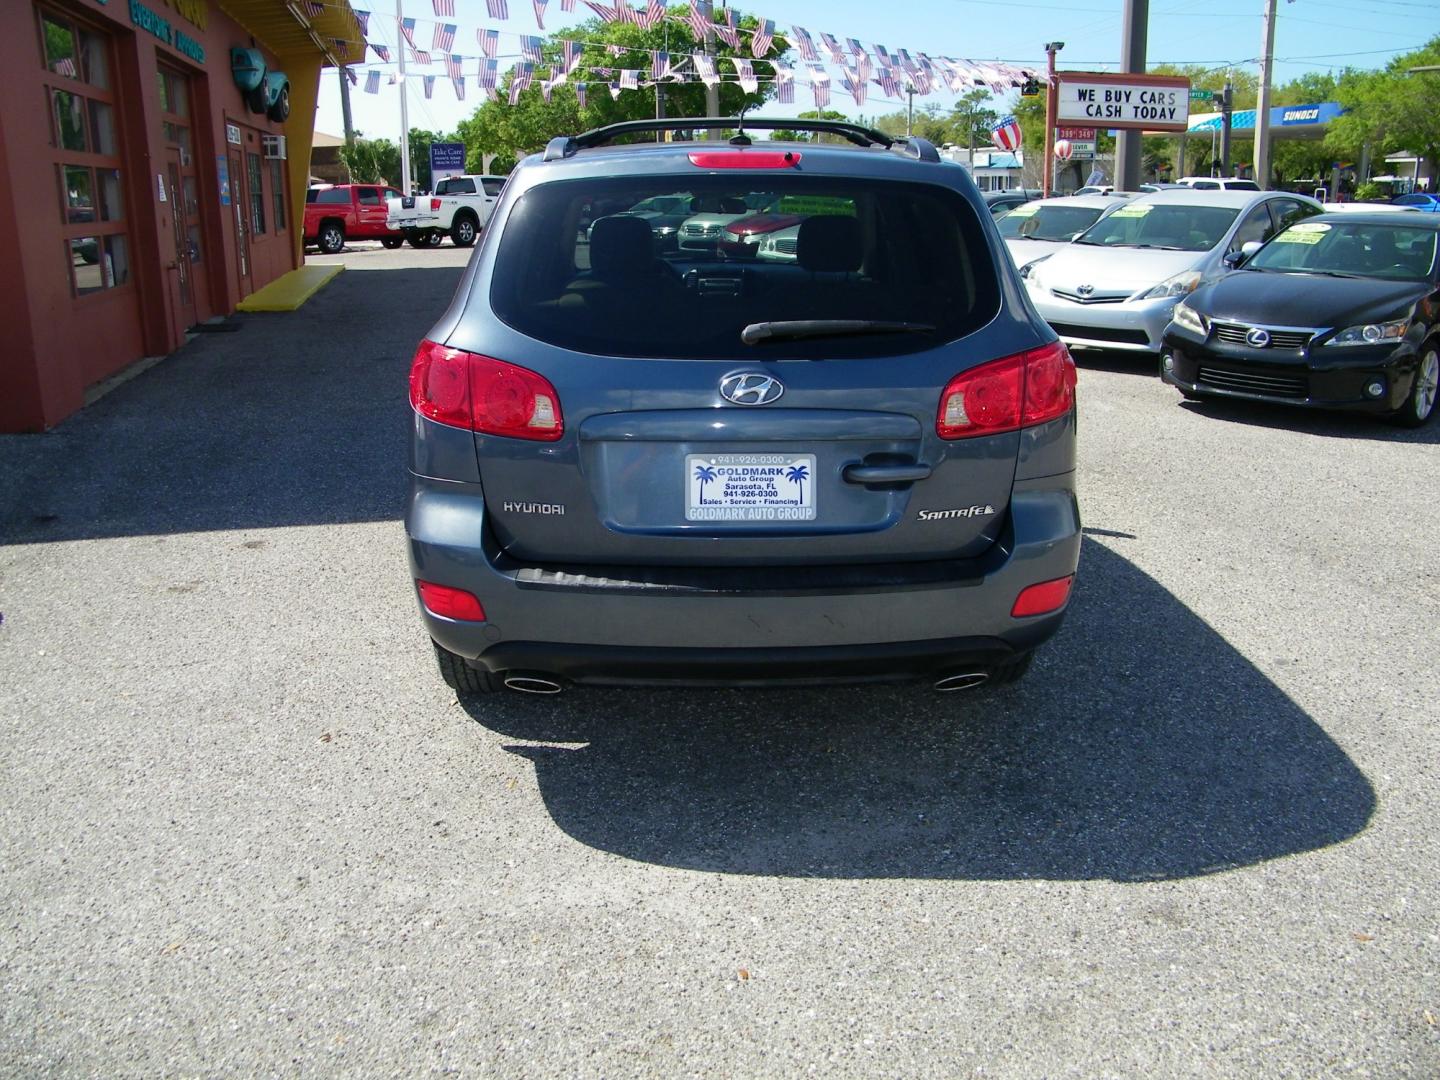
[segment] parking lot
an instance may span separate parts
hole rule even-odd
[[[1080,353],[1080,486],[1087,538],[1068,622],[1018,687],[940,696],[921,686],[768,691],[593,690],[459,702],[441,682],[415,613],[404,548],[405,378],[414,345],[448,300],[468,253],[448,245],[430,252],[359,245],[337,257],[348,269],[296,314],[237,316],[238,332],[205,334],[46,435],[0,437],[0,853],[0,1072],[21,1075],[639,1075],[1432,1077],[1440,1073],[1440,757],[1435,753],[1440,424],[1406,432],[1366,418],[1244,406],[1182,404],[1146,361]]]

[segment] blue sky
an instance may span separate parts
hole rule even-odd
[[[1045,41],[1065,41],[1058,66],[1080,70],[1118,70],[1122,0],[912,0],[902,3],[873,0],[759,0],[740,9],[775,21],[780,30],[799,23],[818,39],[819,31],[898,49],[976,60],[998,60],[1043,67]],[[1284,82],[1307,70],[1381,66],[1396,54],[1413,50],[1440,33],[1440,3],[1435,0],[1367,0],[1363,6],[1341,0],[1280,0],[1276,34],[1276,81]],[[1262,46],[1262,0],[1151,0],[1148,55],[1150,64],[1168,62],[1254,69]],[[437,75],[433,99],[426,101],[415,78],[409,96],[410,126],[445,131],[473,111],[480,99],[471,61],[466,63],[467,101],[458,103],[438,61],[427,71]],[[509,0],[510,20],[501,23],[489,20],[484,0],[456,0],[457,53],[477,55],[474,30],[481,26],[499,29],[501,54],[517,49],[513,34],[538,34],[530,0]],[[351,94],[354,124],[367,135],[399,138],[398,87],[382,84],[378,95],[362,93],[367,64],[357,67],[362,81]],[[337,72],[324,73],[316,129],[335,134],[342,133]],[[373,9],[370,37],[395,46],[394,0],[354,0],[357,7]],[[869,100],[862,109],[837,85],[832,91],[831,107],[852,114],[876,115],[901,108],[901,101],[887,102],[872,84]],[[435,20],[430,0],[404,0],[406,15],[418,19],[417,43],[427,47]],[[572,25],[590,12],[580,3],[572,16],[561,13],[558,0],[549,0],[545,33]],[[767,106],[765,112],[782,116],[814,106],[808,86],[800,85],[794,107]],[[922,100],[949,106],[954,96],[942,91]]]

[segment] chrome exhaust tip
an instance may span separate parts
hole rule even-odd
[[[545,695],[552,695],[561,693],[565,688],[561,683],[545,675],[525,673],[508,674],[503,680],[504,687],[522,693]]]
[[[965,690],[975,688],[989,681],[990,677],[989,672],[968,672],[948,675],[937,680],[932,686],[935,691],[943,693]]]

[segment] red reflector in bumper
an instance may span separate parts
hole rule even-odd
[[[423,605],[432,613],[447,618],[468,621],[485,621],[486,617],[483,608],[478,599],[472,594],[463,590],[422,581],[416,581]]]
[[[728,151],[703,151],[691,152],[688,156],[692,164],[701,168],[724,169],[777,169],[797,166],[802,158],[801,153],[794,151],[757,151],[740,149]]]
[[[1064,606],[1068,599],[1073,584],[1074,574],[1065,577],[1029,586],[1019,594],[1012,608],[1012,617],[1034,616],[1052,612]]]

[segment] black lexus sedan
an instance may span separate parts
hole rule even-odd
[[[1440,216],[1390,212],[1319,215],[1293,223],[1263,246],[1249,245],[1225,258],[1237,271],[1197,290],[1177,306],[1163,336],[1162,377],[1188,398],[1238,398],[1321,408],[1358,410],[1386,416],[1405,426],[1419,426],[1432,418],[1440,376],[1440,266],[1436,266]]]

